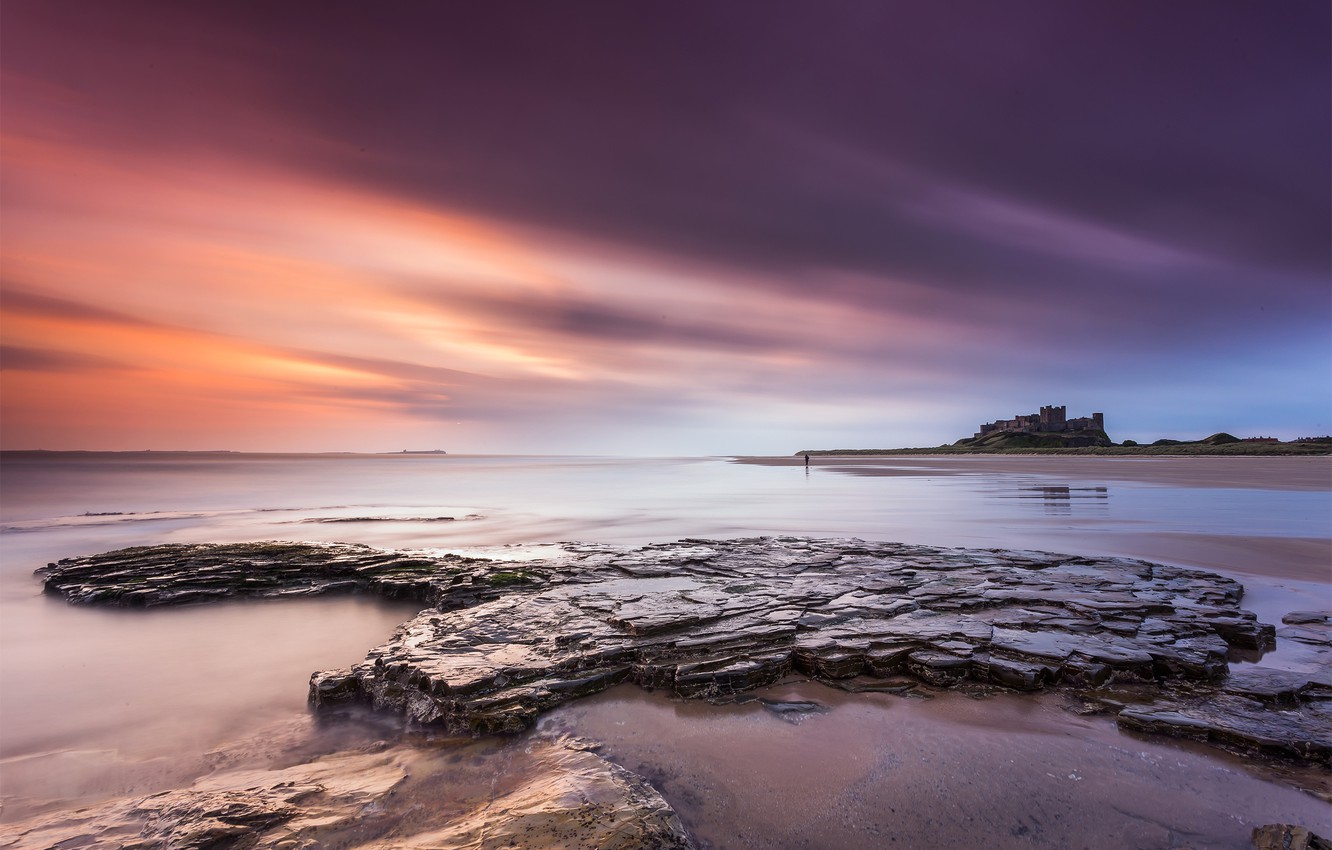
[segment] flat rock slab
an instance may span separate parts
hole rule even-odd
[[[1240,607],[1243,590],[1237,582],[1214,574],[1129,559],[1087,558],[1028,551],[950,549],[845,539],[779,538],[681,541],[629,549],[567,543],[534,560],[486,560],[432,552],[390,552],[355,546],[275,543],[148,547],[59,562],[46,568],[46,589],[80,603],[157,605],[233,597],[357,591],[416,598],[429,606],[353,668],[315,673],[310,682],[310,702],[319,711],[362,702],[421,723],[476,733],[511,732],[527,728],[542,710],[625,681],[689,698],[727,699],[795,672],[830,682],[906,676],[937,687],[969,683],[1027,691],[1062,686],[1091,690],[1110,683],[1137,682],[1168,689],[1181,684],[1253,706],[1238,722],[1265,740],[1286,740],[1291,746],[1262,748],[1300,758],[1326,758],[1324,740],[1306,730],[1325,721],[1326,683],[1296,676],[1246,674],[1224,695],[1231,649],[1264,650],[1274,645],[1274,630]],[[1153,721],[1158,732],[1195,735],[1199,722],[1232,733],[1234,725],[1213,711],[1181,725]],[[1181,716],[1192,707],[1173,703],[1161,709]]]
[[[775,682],[793,671],[825,680],[906,674],[938,687],[973,682],[1027,691],[1060,685],[1095,686],[1112,680],[1220,682],[1227,674],[1229,649],[1270,646],[1273,630],[1239,607],[1243,589],[1235,581],[1206,573],[1121,559],[1089,559],[1029,552],[959,550],[854,541],[767,538],[729,541],[684,541],[629,550],[569,545],[566,558],[528,566],[543,573],[542,583],[461,610],[424,611],[354,668],[314,675],[311,702],[322,708],[348,701],[366,701],[418,721],[478,732],[516,731],[529,725],[539,711],[626,680],[688,698],[722,698]]]
[[[237,598],[281,598],[334,593],[365,592],[392,598],[416,599],[441,608],[465,606],[498,594],[498,589],[529,580],[527,572],[491,568],[493,561],[440,553],[405,553],[347,544],[292,543],[268,541],[236,544],[175,544],[129,548],[83,558],[64,559],[37,572],[44,575],[44,591],[65,597],[70,603],[135,607],[194,604]]]
[[[423,819],[418,815],[427,794],[409,787],[409,773],[429,773],[446,768],[441,757],[427,750],[400,745],[343,753],[277,770],[230,771],[208,776],[190,787],[134,799],[119,800],[0,826],[0,847],[30,850],[72,846],[92,850],[204,850],[227,847],[268,847],[292,850],[330,846],[359,850],[410,850],[445,847],[478,850],[642,850],[692,850],[693,846],[674,811],[644,779],[601,758],[576,739],[535,738],[504,762],[521,761],[518,780],[501,784],[470,808]]]
[[[693,850],[694,846],[674,810],[644,779],[569,740],[534,745],[539,770],[526,783],[436,830],[372,846],[378,850],[408,850],[412,848],[475,848],[481,850]]]
[[[1162,699],[1149,706],[1129,706],[1118,713],[1117,720],[1120,727],[1136,731],[1191,738],[1233,750],[1332,765],[1332,701],[1316,700],[1286,708],[1274,708],[1270,703],[1231,694],[1222,694],[1188,699]]]

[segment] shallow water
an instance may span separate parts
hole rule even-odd
[[[912,459],[892,463],[819,459],[809,471],[785,458],[771,465],[733,463],[723,458],[656,459],[150,453],[146,454],[7,454],[0,458],[0,783],[8,821],[42,800],[76,801],[164,786],[207,769],[211,753],[273,724],[302,730],[308,673],[354,663],[410,614],[410,608],[354,597],[124,612],[74,608],[43,596],[31,570],[55,559],[133,545],[273,539],[339,541],[519,558],[541,556],[541,543],[574,540],[633,545],[692,537],[778,535],[847,536],[947,546],[1023,548],[1140,557],[1225,572],[1246,582],[1246,604],[1271,623],[1288,611],[1332,606],[1332,462],[1325,458],[1137,460],[1045,463],[1045,457]],[[1299,654],[1284,645],[1262,662],[1299,668]]]
[[[306,681],[312,671],[354,664],[420,607],[351,597],[265,602],[241,602],[143,612],[72,607],[54,598],[37,597],[24,604],[7,601],[0,633],[4,640],[3,687],[0,691],[0,783],[6,820],[23,810],[15,798],[94,799],[113,793],[158,791],[187,781],[206,769],[207,754],[265,725],[306,718]]]
[[[1060,696],[1003,694],[979,700],[954,692],[937,692],[926,698],[873,693],[849,694],[809,682],[780,685],[761,693],[771,699],[812,701],[830,710],[804,715],[778,715],[756,701],[723,707],[673,701],[628,685],[557,709],[543,718],[542,727],[602,741],[602,755],[644,776],[675,804],[691,834],[714,850],[790,850],[812,847],[870,850],[886,847],[1093,848],[1249,848],[1252,828],[1271,822],[1302,823],[1326,835],[1332,825],[1332,806],[1190,745],[1141,739],[1119,733],[1110,718],[1077,716],[1063,709]]]

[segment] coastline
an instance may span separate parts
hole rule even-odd
[[[925,476],[985,473],[1020,473],[1190,487],[1312,491],[1332,491],[1332,458],[1316,455],[1286,456],[1235,456],[1177,455],[1109,456],[1079,449],[1001,453],[944,453],[894,454],[811,452],[811,465],[864,476]],[[764,466],[804,466],[803,457],[799,456],[731,456],[734,463]]]
[[[1102,835],[1131,835],[1138,846],[1159,846],[1184,833],[1206,846],[1242,848],[1251,832],[1275,820],[1318,827],[1330,800],[1326,657],[1332,646],[1327,612],[1283,618],[1276,630],[1240,607],[1243,590],[1222,576],[1135,561],[785,537],[724,541],[688,540],[627,550],[564,543],[562,557],[516,562],[313,544],[246,544],[142,547],[60,562],[42,570],[47,591],[75,603],[136,607],[345,591],[352,580],[376,594],[431,603],[356,667],[311,677],[311,706],[336,723],[370,709],[386,731],[394,714],[416,720],[380,741],[338,747],[309,762],[203,776],[190,787],[3,826],[23,847],[77,839],[88,817],[114,830],[172,841],[214,833],[268,844],[330,838],[354,847],[390,834],[413,835],[406,846],[451,846],[501,830],[514,847],[594,846],[614,835],[642,835],[635,847],[773,847],[832,836],[850,850],[882,846],[883,839],[953,845],[982,830],[991,846],[1095,846]],[[408,782],[460,746],[472,746],[474,775],[508,775],[500,796],[446,818],[413,815],[439,787]],[[1307,646],[1298,666],[1256,664],[1278,636]],[[215,814],[221,800],[244,815],[242,822]],[[356,813],[369,807],[379,814],[359,825]]]
[[[213,646],[219,634],[258,633],[238,616],[298,620],[317,643],[324,622],[315,599],[102,613],[37,594],[30,569],[51,558],[107,551],[107,545],[308,539],[504,559],[522,557],[521,541],[596,539],[636,549],[656,541],[798,535],[991,550],[1001,548],[1140,558],[1232,574],[1245,585],[1242,606],[1277,627],[1279,643],[1257,666],[1310,669],[1282,621],[1286,613],[1328,608],[1328,579],[1317,572],[1326,539],[1327,463],[1311,459],[1216,458],[862,457],[814,458],[808,475],[800,458],[506,464],[414,464],[383,460],[367,478],[364,459],[297,458],[270,464],[220,460],[244,486],[218,496],[219,475],[176,463],[129,468],[67,464],[35,477],[35,532],[9,538],[10,606],[47,619],[95,653],[105,646],[140,662],[117,677],[132,691],[139,675],[154,672],[106,626],[170,631],[173,647]],[[353,769],[352,751],[389,741],[384,757],[418,763],[382,802],[399,837],[444,827],[421,819],[454,789],[416,785],[426,762],[463,756],[486,792],[489,778],[503,774],[506,787],[531,784],[523,750],[548,732],[596,741],[601,757],[641,775],[709,846],[793,848],[826,832],[849,848],[881,846],[891,838],[922,847],[940,830],[996,846],[1114,846],[1109,837],[1141,832],[1140,846],[1166,846],[1182,835],[1194,846],[1248,848],[1249,829],[1271,821],[1301,823],[1326,836],[1332,788],[1304,795],[1309,783],[1212,747],[1119,729],[1111,714],[1083,714],[1060,693],[1000,695],[985,700],[920,684],[910,693],[848,693],[814,681],[786,681],[746,693],[756,700],[716,706],[623,686],[554,707],[530,737],[486,739],[499,749],[471,749],[452,736],[400,741],[436,754],[401,751],[391,713],[330,728],[331,717],[290,716],[291,737],[265,732],[271,699],[255,700],[255,720],[199,750],[201,790],[220,789],[230,767],[281,768],[309,760],[267,738],[281,738],[317,761],[291,774],[233,776],[243,788],[319,776],[326,758]],[[123,731],[102,751],[53,747],[35,754],[25,771],[82,795],[70,779],[86,774],[86,792],[101,796],[102,780],[70,762],[124,762],[153,777],[156,791],[163,767],[124,746]],[[272,647],[253,640],[228,650],[227,667],[200,663],[195,650],[179,654],[199,674],[169,683],[205,698],[178,718],[185,725],[208,719],[220,674],[236,690],[235,665],[266,670]],[[388,628],[348,658],[299,667],[284,690],[302,695],[309,672],[354,663]],[[86,511],[126,512],[112,527],[68,524]],[[420,517],[476,511],[488,516],[469,523],[426,523]],[[829,710],[785,714],[763,702],[820,704]],[[330,516],[382,518],[373,523],[311,523]],[[152,511],[191,510],[165,526]],[[117,702],[125,688],[112,681],[98,691]],[[1101,743],[1074,751],[1063,746],[1078,736]],[[1097,828],[1070,833],[1074,817],[1097,822]],[[535,564],[506,571],[497,589]],[[1237,669],[1252,670],[1253,658],[1230,659]],[[571,491],[586,494],[576,504],[556,498]],[[336,727],[346,732],[341,743],[322,737]],[[63,684],[51,679],[50,699],[60,700]],[[667,571],[693,570],[687,557]],[[0,816],[0,834],[16,825]],[[25,647],[39,633],[23,629]]]
[[[1332,456],[1332,444],[1325,442],[1293,443],[1252,443],[1241,441],[1233,443],[1212,444],[1187,442],[1161,446],[1149,445],[1127,446],[1120,445],[1036,448],[989,448],[960,445],[888,449],[856,449],[800,450],[795,455],[826,456],[943,456],[970,455],[1043,455],[1127,457],[1248,456],[1285,457]]]
[[[824,455],[811,457],[811,469],[851,476],[873,478],[926,478],[993,475],[1031,476],[1070,486],[1068,496],[1096,482],[1152,487],[1164,486],[1208,490],[1224,489],[1298,493],[1332,493],[1332,459],[1316,457],[1150,457],[1146,458],[997,456],[977,454],[963,457],[957,455],[907,456]],[[1242,580],[1251,589],[1281,589],[1286,580],[1332,587],[1332,522],[1325,537],[1264,534],[1238,526],[1221,534],[1184,530],[1145,529],[1129,536],[1116,528],[1090,525],[1075,533],[1082,545],[1061,542],[1056,549],[1131,557],[1220,572]],[[804,467],[802,457],[733,456],[732,463],[771,467]]]

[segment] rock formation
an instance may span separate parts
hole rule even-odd
[[[1332,850],[1332,842],[1313,833],[1305,827],[1285,824],[1269,824],[1253,829],[1252,842],[1256,850]]]
[[[1035,552],[949,549],[847,540],[761,538],[724,541],[687,540],[630,550],[567,543],[546,558],[505,561],[339,545],[277,543],[146,547],[63,561],[46,568],[45,588],[80,604],[159,605],[227,598],[359,591],[419,599],[429,606],[352,669],[315,673],[310,682],[310,704],[323,712],[362,702],[420,723],[479,733],[525,729],[542,710],[624,681],[690,698],[720,699],[776,682],[792,672],[857,689],[866,677],[908,676],[933,686],[1078,689],[1117,711],[1125,728],[1199,738],[1224,747],[1332,764],[1328,664],[1321,674],[1287,674],[1246,667],[1232,673],[1227,656],[1236,651],[1260,652],[1273,645],[1274,630],[1240,607],[1242,586],[1218,575],[1127,559],[1083,558]],[[1326,618],[1314,612],[1289,625],[1308,646],[1331,657]],[[1152,699],[1121,702],[1112,690],[1128,682],[1147,686]]]
[[[189,788],[133,799],[109,801],[73,812],[36,817],[0,828],[0,847],[16,848],[78,847],[93,850],[204,850],[210,848],[262,846],[290,850],[331,846],[360,850],[454,847],[476,850],[690,850],[692,846],[677,816],[654,789],[637,776],[601,758],[576,739],[539,739],[502,761],[510,776],[497,775],[486,782],[483,796],[449,786],[449,800],[463,799],[461,812],[436,804],[431,809],[437,817],[421,819],[415,814],[430,793],[412,785],[413,777],[449,772],[448,758],[431,748],[401,744],[339,754],[277,770],[230,771],[206,777]]]
[[[343,592],[364,592],[392,598],[415,599],[441,608],[462,607],[499,594],[497,588],[524,581],[527,573],[491,570],[492,561],[434,554],[391,552],[355,545],[270,542],[234,544],[174,544],[124,549],[85,558],[65,559],[42,570],[45,592],[61,595],[72,603],[132,607],[190,604],[236,598],[280,598]]]

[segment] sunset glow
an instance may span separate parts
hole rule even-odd
[[[1194,113],[1165,128],[1156,119],[1176,112],[1187,66],[1200,81],[1229,61],[1225,17],[1181,59],[1149,37],[1136,58],[1163,76],[1149,87],[1126,67],[1118,82],[1056,79],[959,36],[944,52],[1033,85],[1031,120],[1062,128],[1057,155],[1013,148],[1032,131],[974,111],[988,96],[983,73],[963,101],[929,57],[884,46],[866,54],[866,88],[845,90],[837,38],[942,26],[927,10],[890,28],[872,12],[823,21],[806,67],[813,87],[845,92],[846,102],[817,97],[777,78],[759,83],[714,43],[694,54],[715,83],[649,74],[653,59],[685,61],[641,31],[642,68],[611,49],[625,33],[583,31],[579,60],[545,45],[503,67],[460,46],[471,23],[425,26],[444,10],[405,6],[376,20],[394,55],[348,41],[364,22],[342,7],[301,35],[257,7],[14,2],[3,9],[3,438],[4,448],[509,451],[782,453],[810,446],[934,444],[966,435],[981,418],[1054,401],[1146,423],[1146,436],[1193,435],[1198,427],[1299,437],[1332,427],[1327,225],[1327,8],[1308,3],[1251,12],[1300,35],[1245,47],[1272,85],[1231,98],[1225,71],[1192,96]],[[755,62],[768,62],[798,22],[754,19]],[[477,29],[542,33],[543,10],[521,24],[473,9]],[[1098,32],[1094,15],[1066,11],[1046,23],[1069,34]],[[1104,117],[1062,98],[1077,86],[1102,86]],[[894,79],[909,68],[947,109],[940,115]],[[722,34],[739,25],[733,10],[694,24]],[[1015,40],[1037,38],[1018,15],[1004,27]],[[1114,35],[1095,35],[1089,50],[1114,52]],[[409,34],[423,28],[441,35],[429,44]],[[1155,161],[1120,156],[1126,144]]]

